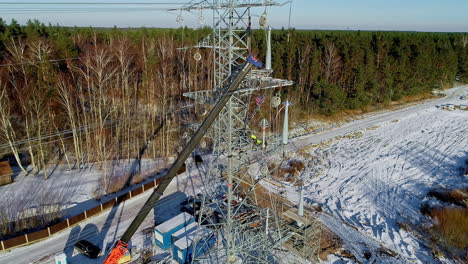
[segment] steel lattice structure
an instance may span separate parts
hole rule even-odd
[[[273,213],[268,206],[261,206],[263,197],[257,197],[258,182],[270,174],[267,159],[281,148],[280,135],[269,136],[267,147],[262,148],[252,143],[249,114],[252,110],[251,104],[253,95],[258,92],[292,85],[291,81],[272,78],[272,69],[252,70],[221,112],[209,134],[213,142],[213,152],[209,168],[201,176],[204,187],[199,220],[200,225],[211,228],[217,237],[217,246],[200,256],[191,260],[206,263],[270,263],[281,262],[280,257],[286,255],[280,248],[285,241],[292,237],[280,217],[281,213]],[[245,62],[250,51],[251,8],[262,7],[262,8],[278,6],[285,4],[271,1],[255,0],[206,0],[202,1],[192,1],[180,8],[174,10],[193,12],[210,9],[213,13],[213,35],[198,44],[196,48],[212,48],[214,53],[214,90],[209,90],[185,93],[184,95],[208,107],[216,102],[219,90],[223,88],[234,71]],[[249,172],[247,168],[252,163],[260,164],[255,172]],[[205,241],[196,238],[195,247]]]

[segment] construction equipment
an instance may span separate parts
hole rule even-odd
[[[162,179],[161,183],[156,188],[140,210],[137,215],[119,241],[118,240],[103,264],[118,264],[120,259],[128,252],[127,246],[129,241],[143,221],[162,195],[176,175],[178,170],[184,165],[184,163],[200,141],[231,97],[235,91],[240,85],[252,68],[252,64],[248,62],[241,64],[237,70],[233,71],[225,87],[221,92],[218,100],[202,124],[179,155],[167,173]]]
[[[90,258],[97,258],[101,250],[100,248],[90,242],[86,240],[79,240],[74,246],[77,250],[86,256]]]

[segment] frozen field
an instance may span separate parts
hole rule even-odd
[[[311,168],[307,168],[304,176],[307,201],[319,203],[324,211],[330,214],[336,219],[354,226],[362,234],[368,237],[370,241],[374,241],[398,253],[399,257],[395,262],[429,263],[434,261],[423,240],[417,238],[398,227],[398,222],[420,225],[426,222],[419,210],[421,204],[424,200],[428,191],[433,188],[462,188],[468,186],[468,182],[465,176],[461,176],[459,168],[468,157],[468,111],[455,110],[451,111],[443,110],[436,100],[423,107],[417,106],[411,111],[406,110],[396,112],[369,126],[348,131],[346,126],[342,128],[343,133],[335,132],[336,136],[349,135],[333,139],[330,143],[319,147],[306,148],[307,155],[295,155],[307,163],[309,154],[318,157],[318,162]],[[467,104],[457,96],[468,92],[465,87],[449,91],[449,96],[443,102],[455,105]],[[356,242],[353,237],[347,237],[343,231],[345,241],[353,248],[357,245],[350,245]],[[336,227],[335,223],[329,223],[340,234],[340,227]],[[324,221],[332,218],[324,217]],[[293,200],[298,198],[291,195]]]

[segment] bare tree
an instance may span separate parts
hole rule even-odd
[[[92,126],[93,134],[90,129],[85,131],[92,142],[86,146],[88,155],[91,153],[95,154],[95,159],[99,162],[100,166],[103,171],[104,185],[108,186],[109,181],[107,168],[108,160],[112,155],[114,150],[109,139],[109,130],[107,127],[110,122],[110,118],[117,107],[112,104],[111,95],[112,79],[117,71],[117,69],[111,62],[113,61],[108,51],[102,48],[98,47],[96,40],[92,53],[87,55],[82,62],[85,69],[77,68],[85,80],[87,87],[81,87],[82,109],[85,128]]]
[[[132,146],[131,141],[135,138],[132,134],[132,130],[136,128],[131,125],[132,117],[134,118],[138,118],[137,116],[133,116],[136,104],[136,93],[133,85],[130,85],[131,77],[134,71],[130,67],[134,56],[128,54],[128,50],[130,50],[130,44],[128,38],[121,37],[115,41],[114,45],[118,64],[117,84],[116,86],[121,89],[118,92],[118,96],[114,96],[111,98],[117,105],[117,103],[121,105],[118,111],[115,111],[115,119],[120,118],[118,122],[121,125],[117,126],[119,133],[122,133],[123,140],[121,141],[125,142],[126,154],[128,161],[135,149]],[[141,127],[141,124],[137,125]]]
[[[174,41],[170,39],[163,38],[158,41],[157,49],[157,53],[160,60],[160,64],[157,71],[157,80],[161,91],[158,99],[160,107],[162,121],[166,124],[163,128],[162,132],[161,145],[161,149],[164,157],[168,157],[170,153],[169,134],[171,127],[169,123],[169,117],[170,113],[169,108],[169,98],[171,94],[171,91],[174,91],[174,83],[172,79],[174,75],[174,62],[175,54]]]
[[[63,154],[65,158],[67,165],[68,170],[71,170],[71,165],[67,150],[68,150],[65,144],[63,136],[59,128],[58,127],[56,119],[56,115],[49,110],[49,116],[55,132],[56,132],[60,142],[60,147],[59,147],[61,154]]]
[[[26,170],[21,163],[17,147],[15,143],[16,139],[16,134],[15,130],[12,125],[10,120],[12,116],[11,115],[11,105],[9,99],[7,95],[7,90],[3,83],[0,82],[0,86],[1,90],[0,95],[0,126],[1,138],[7,141],[10,147],[10,149],[14,156],[20,168],[26,175],[28,174]]]
[[[341,58],[333,42],[328,42],[324,44],[325,49],[324,50],[321,61],[323,71],[328,82],[332,83],[336,83],[336,79],[338,74],[338,70],[339,70],[342,64]]]
[[[65,110],[66,114],[72,133],[75,158],[77,161],[79,167],[80,167],[82,160],[83,155],[80,141],[78,124],[77,111],[76,99],[70,87],[63,78],[58,82],[58,89],[60,98],[59,102],[61,103]]]
[[[48,155],[46,147],[43,143],[42,137],[45,136],[43,132],[47,130],[48,126],[46,123],[48,119],[47,118],[48,99],[47,96],[49,90],[51,89],[50,84],[54,71],[49,62],[48,59],[52,52],[52,48],[45,40],[39,40],[37,41],[32,41],[29,45],[33,60],[39,63],[35,65],[37,77],[37,84],[29,90],[30,95],[29,100],[29,110],[31,113],[31,120],[34,121],[39,155],[38,154],[39,165],[43,172],[44,178],[47,180],[49,176],[47,171]]]
[[[156,42],[153,40],[146,40],[142,42],[141,53],[142,51],[143,69],[143,78],[141,86],[143,87],[146,93],[145,100],[147,110],[149,117],[146,119],[150,122],[149,126],[151,131],[155,131],[159,124],[159,116],[160,108],[157,100],[159,96],[158,86],[156,84],[156,62],[154,61],[156,50]],[[157,158],[158,152],[158,148],[157,144],[152,144],[152,150],[153,158]]]
[[[38,174],[39,168],[36,159],[35,152],[34,152],[31,139],[34,128],[32,127],[29,108],[29,101],[27,97],[31,95],[24,89],[31,87],[32,81],[30,77],[30,61],[27,54],[26,44],[20,40],[17,42],[12,41],[6,45],[6,48],[9,53],[11,62],[17,65],[9,67],[10,77],[10,82],[16,93],[17,101],[19,103],[23,118],[29,155],[30,155],[31,163],[33,170],[33,174]]]
[[[305,100],[306,104],[309,100],[310,93],[305,91],[306,87],[306,84],[310,82],[309,81],[310,71],[309,72],[311,56],[312,52],[312,48],[310,44],[306,44],[305,46],[297,48],[299,49],[298,56],[298,63],[299,69],[296,71],[299,72],[299,76],[298,84],[301,90],[301,94],[303,94],[306,96]]]
[[[19,131],[15,136],[24,141],[29,153],[34,174],[44,171],[44,178],[48,177],[47,167],[51,158],[59,151],[60,158],[64,157],[69,166],[75,162],[81,168],[97,163],[106,172],[109,159],[138,159],[149,154],[154,158],[167,157],[173,154],[175,148],[174,143],[180,141],[176,137],[181,120],[173,111],[185,103],[184,92],[211,88],[213,84],[212,76],[213,64],[193,60],[193,52],[185,50],[177,52],[175,41],[172,37],[152,38],[144,38],[138,43],[131,41],[128,36],[112,37],[107,40],[99,39],[97,33],[90,37],[84,34],[75,34],[73,38],[74,43],[81,52],[81,60],[65,61],[69,71],[58,70],[48,59],[55,52],[51,42],[41,38],[30,39],[27,44],[20,41],[7,43],[8,56],[7,60],[15,65],[9,68],[9,85],[12,97],[18,103]],[[214,55],[209,52],[199,51],[207,61]],[[70,140],[60,132],[69,129],[71,135]],[[50,134],[56,139],[54,144],[49,144]],[[136,56],[134,50],[139,50],[142,56]],[[140,152],[143,145],[148,151]],[[166,124],[160,129],[162,123]]]
[[[463,34],[465,35],[462,35],[461,40],[460,39],[463,48],[466,48],[468,45],[468,36],[467,34]]]

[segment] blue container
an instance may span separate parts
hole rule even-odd
[[[190,263],[192,260],[192,258],[196,258],[200,256],[214,246],[216,242],[216,238],[214,234],[207,229],[200,229],[187,235],[176,241],[173,245],[173,257],[177,262],[181,264]],[[198,241],[196,245],[196,249],[194,249],[193,243],[198,237]]]
[[[178,215],[155,227],[154,232],[155,242],[160,248],[165,250],[170,248],[172,244],[171,238],[172,234],[181,229],[194,222],[195,220],[192,215],[184,212]]]
[[[188,235],[193,232],[197,230],[199,227],[197,222],[194,222],[190,224],[173,233],[172,236],[172,243],[174,243],[181,238]]]

